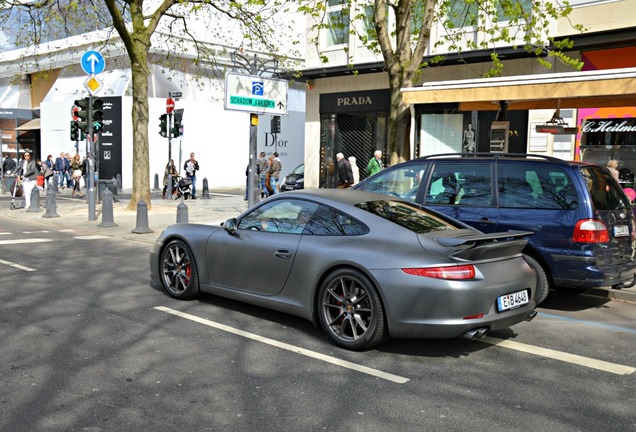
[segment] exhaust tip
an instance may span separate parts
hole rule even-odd
[[[535,310],[533,310],[530,314],[525,320],[526,321],[531,321],[537,316],[538,312]]]
[[[471,329],[464,334],[463,337],[469,340],[476,340],[481,339],[485,337],[489,330],[488,328],[484,327],[481,328]]]

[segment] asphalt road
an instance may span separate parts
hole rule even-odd
[[[368,352],[350,352],[334,347],[321,331],[305,320],[211,296],[192,302],[175,301],[150,284],[148,273],[148,244],[0,217],[0,431],[413,431],[466,430],[636,431],[636,303],[589,296],[567,297],[552,293],[535,320],[492,335],[484,341],[450,340],[395,340]]]

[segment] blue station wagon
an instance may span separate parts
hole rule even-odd
[[[590,287],[611,286],[617,288],[634,283],[636,268],[634,257],[634,215],[628,198],[606,168],[581,162],[572,162],[540,155],[522,154],[460,154],[454,153],[423,157],[392,166],[356,185],[354,189],[396,195],[425,205],[468,224],[484,232],[515,230],[525,230],[534,232],[523,252],[527,262],[536,270],[538,281],[535,301],[540,304],[547,296],[550,288],[571,293],[579,293]]]

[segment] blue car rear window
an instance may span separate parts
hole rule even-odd
[[[453,224],[445,219],[429,212],[417,205],[403,202],[378,200],[380,201],[363,202],[355,205],[360,209],[365,210],[377,216],[381,217],[418,234],[422,234],[432,232],[453,230],[463,228]]]

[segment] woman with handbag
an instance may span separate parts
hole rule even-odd
[[[80,192],[80,181],[83,175],[82,169],[83,165],[79,154],[76,154],[73,159],[71,163],[71,171],[74,182],[73,192],[72,193],[72,197],[76,197],[75,196],[76,191],[81,199],[84,195]]]

